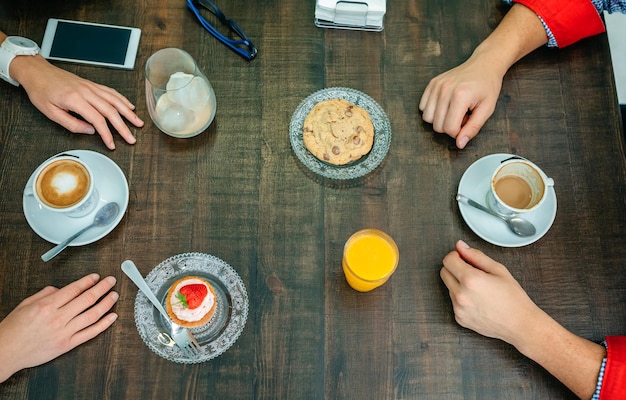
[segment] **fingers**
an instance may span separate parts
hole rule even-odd
[[[136,108],[129,100],[113,89],[102,85],[94,84],[94,93],[91,104],[98,113],[100,117],[104,116],[107,120],[103,120],[95,116],[96,120],[92,121],[101,135],[109,131],[105,121],[108,120],[121,136],[130,144],[134,144],[136,140],[121,117],[122,116],[136,126],[143,126],[143,121],[132,111]],[[103,138],[106,143],[114,148],[111,136],[111,142],[107,142],[108,136]]]
[[[118,317],[118,315],[114,313],[110,313],[96,322],[96,323],[91,325],[86,328],[79,331],[74,334],[70,342],[71,348],[75,347],[86,342],[87,341],[92,339],[104,331],[108,328],[115,322]]]
[[[108,149],[115,150],[115,145],[113,136],[106,120],[111,121],[111,124],[128,143],[134,144],[136,140],[116,109],[101,99],[93,98],[89,102],[81,98],[72,101],[68,106],[68,110],[80,115],[84,120],[75,117],[66,110],[53,105],[41,110],[45,115],[53,121],[59,124],[73,133],[89,134],[93,134],[97,131]],[[131,121],[144,123],[131,111],[130,112]],[[122,112],[128,114],[127,110]]]
[[[490,106],[482,103],[473,109],[469,115],[466,112],[466,118],[463,119],[461,128],[456,138],[456,145],[459,149],[463,149],[471,139],[472,139],[477,135],[491,115],[492,115],[495,109],[495,104]]]
[[[68,324],[68,329],[73,332],[79,332],[99,322],[103,316],[111,310],[119,298],[118,292],[110,292],[94,305],[74,317]]]
[[[95,274],[90,274],[76,281],[75,281],[60,289],[51,296],[53,304],[58,308],[61,308],[75,299],[88,289],[94,286],[99,281],[99,275],[94,273]]]
[[[473,106],[471,99],[471,93],[465,90],[458,89],[454,90],[443,82],[439,83],[436,77],[428,86],[421,99],[419,107],[422,112],[422,117],[425,122],[432,123],[434,132],[443,133],[457,139],[456,143],[458,148],[464,148],[468,141],[475,136],[482,125],[472,134],[461,135],[462,129],[467,121],[469,121],[468,112]]]
[[[422,113],[422,117],[425,122],[432,123],[434,116],[434,107],[429,107],[430,101],[433,97],[432,92],[434,90],[432,80],[426,88],[420,100],[418,107]]]
[[[88,92],[76,95],[77,98],[70,99],[70,110],[79,114],[87,121],[92,124],[96,131],[98,132],[107,148],[113,150],[115,147],[113,136],[107,124],[107,118],[113,126],[126,131],[125,134],[130,135],[128,128],[121,119],[114,107],[109,104],[102,98],[90,91]]]
[[[456,243],[456,250],[466,265],[471,266],[475,268],[491,274],[498,274],[498,275],[509,272],[504,266],[483,253],[482,251],[472,248],[461,240]]]
[[[102,97],[110,104],[115,108],[117,112],[125,118],[135,126],[138,127],[142,127],[145,123],[134,113],[135,107],[128,99],[115,90],[111,88],[101,85],[95,85],[103,91]]]
[[[448,270],[445,266],[441,268],[440,273],[440,277],[448,289],[449,289],[450,293],[457,291],[460,285],[459,282],[449,270]]]
[[[472,268],[462,258],[458,251],[451,251],[443,260],[443,265],[442,270],[446,270],[440,273],[441,276],[443,274],[442,278],[448,287],[449,289],[448,283],[452,283],[449,280],[454,279],[457,283],[461,280],[464,273],[468,268]],[[448,280],[443,279],[445,275]]]
[[[466,242],[459,240],[455,246],[456,250],[449,253],[443,260],[443,269],[447,270],[451,276],[458,281],[462,281],[464,276],[469,273],[473,273],[477,270],[492,274],[501,274],[505,271],[509,271],[501,264],[489,257],[479,250],[471,248]]]
[[[444,84],[440,82],[441,77],[434,77],[429,83],[420,101],[419,108],[422,112],[422,117],[424,121],[433,124],[433,128],[436,132],[443,133],[441,120],[444,120],[449,107],[449,96],[443,88]]]
[[[135,106],[122,95],[113,89],[82,78],[46,63],[42,68],[46,68],[47,79],[41,78],[40,74],[33,80],[24,85],[33,104],[52,120],[74,133],[93,134],[97,131],[108,149],[115,149],[115,145],[109,124],[120,134],[127,143],[134,144],[136,140],[123,118],[139,128],[145,124],[134,112]],[[74,117],[70,112],[80,115],[83,119]]]
[[[95,130],[93,126],[81,119],[77,118],[70,114],[66,111],[59,108],[55,106],[51,108],[43,111],[46,116],[53,121],[57,123],[67,129],[72,133],[89,134],[94,134]]]
[[[112,275],[101,280],[96,284],[81,293],[65,305],[63,311],[68,313],[67,314],[72,318],[84,312],[98,302],[105,294],[109,292],[116,283],[116,279]]]

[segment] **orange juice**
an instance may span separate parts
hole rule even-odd
[[[350,237],[346,243],[344,248],[343,263],[343,268],[346,279],[349,285],[354,289],[358,291],[365,292],[372,290],[380,286],[386,282],[395,270],[398,262],[399,256],[397,245],[390,236],[383,232],[375,229],[366,229],[357,232]]]

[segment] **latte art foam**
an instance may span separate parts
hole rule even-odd
[[[51,163],[42,170],[38,176],[36,183],[36,188],[37,194],[41,201],[50,207],[57,208],[67,208],[79,203],[85,197],[89,191],[90,185],[90,178],[89,173],[85,167],[80,163],[73,160],[63,159]]]

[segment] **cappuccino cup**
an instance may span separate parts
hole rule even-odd
[[[554,181],[550,178],[536,165],[528,160],[519,157],[516,157],[503,161],[494,172],[491,178],[490,189],[487,194],[487,204],[490,209],[504,215],[519,214],[531,211],[540,207],[544,202],[548,188],[554,186]]]
[[[99,200],[98,194],[91,170],[78,156],[61,154],[46,161],[37,168],[32,185],[29,189],[29,194],[33,195],[41,208],[52,212],[64,214],[69,217],[79,218],[87,215],[93,211]]]

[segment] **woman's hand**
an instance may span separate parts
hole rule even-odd
[[[108,328],[117,319],[117,315],[109,312],[119,297],[117,293],[111,290],[116,282],[115,277],[108,277],[101,280],[97,274],[91,274],[60,289],[53,287],[47,287],[22,301],[0,324],[0,382],[5,381],[14,373],[22,369],[43,364],[93,338]]]
[[[10,65],[10,75],[23,86],[34,106],[50,119],[74,133],[92,134],[98,132],[106,146],[111,150],[115,149],[113,137],[108,125],[110,123],[125,141],[133,145],[136,141],[122,117],[137,127],[141,127],[145,123],[132,111],[136,108],[130,101],[113,89],[84,79],[51,64],[41,56],[17,56]],[[72,113],[79,115],[84,119],[75,117]]]

